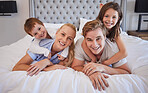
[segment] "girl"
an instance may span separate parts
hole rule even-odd
[[[66,69],[66,67],[62,65],[57,64],[61,61],[58,59],[58,55],[61,54],[61,53],[65,48],[69,46],[68,63],[67,61],[66,66],[68,66],[72,63],[74,54],[74,40],[76,33],[76,29],[74,25],[68,23],[66,24],[65,24],[57,31],[55,37],[56,35],[55,39],[44,39],[40,41],[40,46],[43,47],[48,48],[50,50],[51,54],[51,58],[50,60],[42,54],[36,54],[32,53],[28,50],[25,56],[14,66],[13,71],[24,70],[28,72],[27,74],[31,76],[36,75],[41,71],[44,70],[44,71],[48,71],[58,69]],[[34,64],[36,65],[29,65],[34,61],[38,61],[38,62]],[[52,65],[53,62],[56,65]],[[33,30],[35,28],[34,26]]]
[[[127,55],[125,47],[123,41],[121,40],[120,33],[120,22],[122,18],[122,12],[118,4],[119,3],[110,2],[108,3],[107,3],[102,7],[98,16],[96,19],[99,20],[103,21],[102,22],[108,30],[107,33],[106,37],[111,41],[114,42],[116,42],[119,49],[119,52],[117,53],[109,59],[104,61],[103,64],[108,65],[112,64],[126,57]],[[96,58],[88,49],[85,49],[85,51],[88,55],[89,56],[90,56],[93,62],[96,62],[97,59]],[[85,43],[84,41],[83,43]]]

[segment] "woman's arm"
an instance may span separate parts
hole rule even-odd
[[[33,60],[28,54],[27,52],[26,55],[22,58],[21,59],[13,68],[12,71],[26,71],[30,66],[30,65],[33,61]]]
[[[119,52],[118,52],[109,59],[103,62],[103,64],[108,65],[112,64],[126,57],[127,55],[126,49],[124,44],[120,36],[118,36],[115,40],[119,49]]]

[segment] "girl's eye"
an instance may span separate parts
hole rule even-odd
[[[113,16],[114,19],[117,17]]]
[[[103,17],[108,17],[108,15],[107,15]]]

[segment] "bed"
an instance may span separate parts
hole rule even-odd
[[[109,75],[109,77],[107,80],[110,86],[104,90],[100,91],[94,88],[90,80],[86,75],[81,72],[76,71],[71,68],[64,70],[59,70],[61,69],[46,72],[42,71],[36,76],[31,77],[26,75],[26,71],[12,71],[12,69],[17,62],[24,56],[33,38],[28,35],[16,42],[10,45],[0,47],[0,60],[1,58],[0,65],[0,93],[147,93],[148,91],[148,41],[133,36],[129,36],[126,32],[125,21],[126,23],[126,0],[30,0],[30,17],[34,17],[38,18],[43,21],[47,29],[47,30],[54,29],[58,29],[62,24],[66,23],[70,23],[75,24],[78,29],[77,34],[75,41],[81,37],[81,32],[84,25],[87,21],[95,19],[99,12],[99,7],[100,3],[105,3],[111,1],[115,1],[120,5],[124,15],[121,26],[122,31],[121,36],[126,46],[128,54],[127,58],[128,62],[128,65],[131,70],[132,74]],[[54,36],[55,32],[51,32],[52,36]]]

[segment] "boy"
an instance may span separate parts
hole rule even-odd
[[[48,39],[52,39],[52,37],[48,34],[46,29],[44,25],[41,21],[36,18],[30,18],[28,19],[27,19],[24,25],[24,28],[25,32],[33,37],[35,37],[32,42],[30,47],[29,50],[30,51],[33,53],[40,54],[44,54],[44,56],[48,57],[49,60],[51,58],[51,54],[49,50],[47,48],[41,47],[40,48],[39,44],[41,40],[46,38]],[[62,55],[58,55],[59,60],[63,61],[68,55],[68,53],[69,47],[65,48],[61,54]]]

